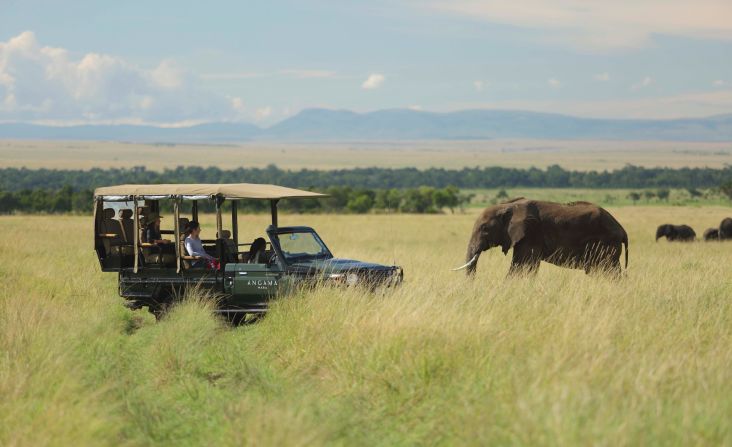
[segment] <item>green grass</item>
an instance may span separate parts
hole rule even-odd
[[[91,249],[90,217],[0,217],[0,445],[491,445],[713,445],[732,444],[732,286],[729,279],[732,243],[672,244],[652,241],[657,223],[690,223],[699,233],[732,213],[730,207],[636,207],[611,209],[630,235],[630,266],[627,277],[618,282],[544,264],[534,279],[504,279],[509,260],[496,250],[484,254],[473,282],[448,269],[461,263],[475,213],[452,215],[281,216],[282,224],[312,224],[337,255],[405,265],[404,286],[392,293],[370,295],[358,290],[325,289],[276,301],[271,312],[258,323],[233,329],[210,315],[208,303],[195,299],[177,307],[159,324],[148,313],[125,310],[116,292],[116,275],[101,273]],[[255,236],[266,224],[267,216],[242,216],[240,227],[245,237]],[[203,236],[213,231],[207,215]]]

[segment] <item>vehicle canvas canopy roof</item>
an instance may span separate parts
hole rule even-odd
[[[133,197],[153,199],[162,199],[174,197],[179,197],[190,200],[206,199],[218,196],[227,199],[251,199],[274,200],[289,198],[309,198],[328,197],[325,194],[268,184],[234,183],[236,184],[151,184],[147,185],[131,184],[96,188],[94,194],[96,198],[101,198],[106,201],[126,201]]]

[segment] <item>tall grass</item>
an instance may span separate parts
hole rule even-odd
[[[89,217],[0,217],[0,445],[229,445],[588,444],[731,444],[732,440],[732,289],[729,278],[732,243],[671,244],[652,240],[657,223],[690,223],[699,233],[732,213],[730,208],[630,207],[611,210],[630,234],[630,267],[626,278],[616,281],[542,264],[537,277],[505,279],[509,260],[496,250],[483,255],[474,281],[448,269],[461,263],[474,214],[449,216],[282,216],[282,224],[312,223],[337,255],[405,266],[405,285],[390,293],[369,294],[360,290],[321,289],[277,301],[269,314],[257,324],[233,328],[211,315],[207,300],[187,299],[158,324],[150,314],[125,310],[116,294],[116,275],[100,273],[92,249]],[[246,217],[239,224],[244,237],[255,237],[266,224],[265,216]],[[204,219],[204,234],[211,232],[210,219]]]

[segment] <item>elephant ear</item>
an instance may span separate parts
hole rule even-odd
[[[530,203],[528,204],[518,204],[506,210],[504,216],[505,221],[507,224],[506,228],[508,236],[508,240],[504,242],[502,248],[505,255],[511,247],[512,248],[527,236],[530,230],[530,226],[536,221],[536,206]]]

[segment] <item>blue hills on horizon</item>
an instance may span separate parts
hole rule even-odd
[[[217,143],[259,140],[266,141],[292,141],[315,142],[321,141],[454,140],[478,140],[520,138],[533,139],[702,141],[732,141],[732,114],[705,117],[661,120],[641,119],[610,119],[584,118],[560,114],[503,110],[469,110],[441,113],[404,109],[392,109],[361,113],[345,110],[307,109],[266,129],[247,123],[211,123],[175,128],[146,125],[93,125],[55,126],[21,123],[0,123],[0,138],[9,139],[128,141],[130,142]]]

